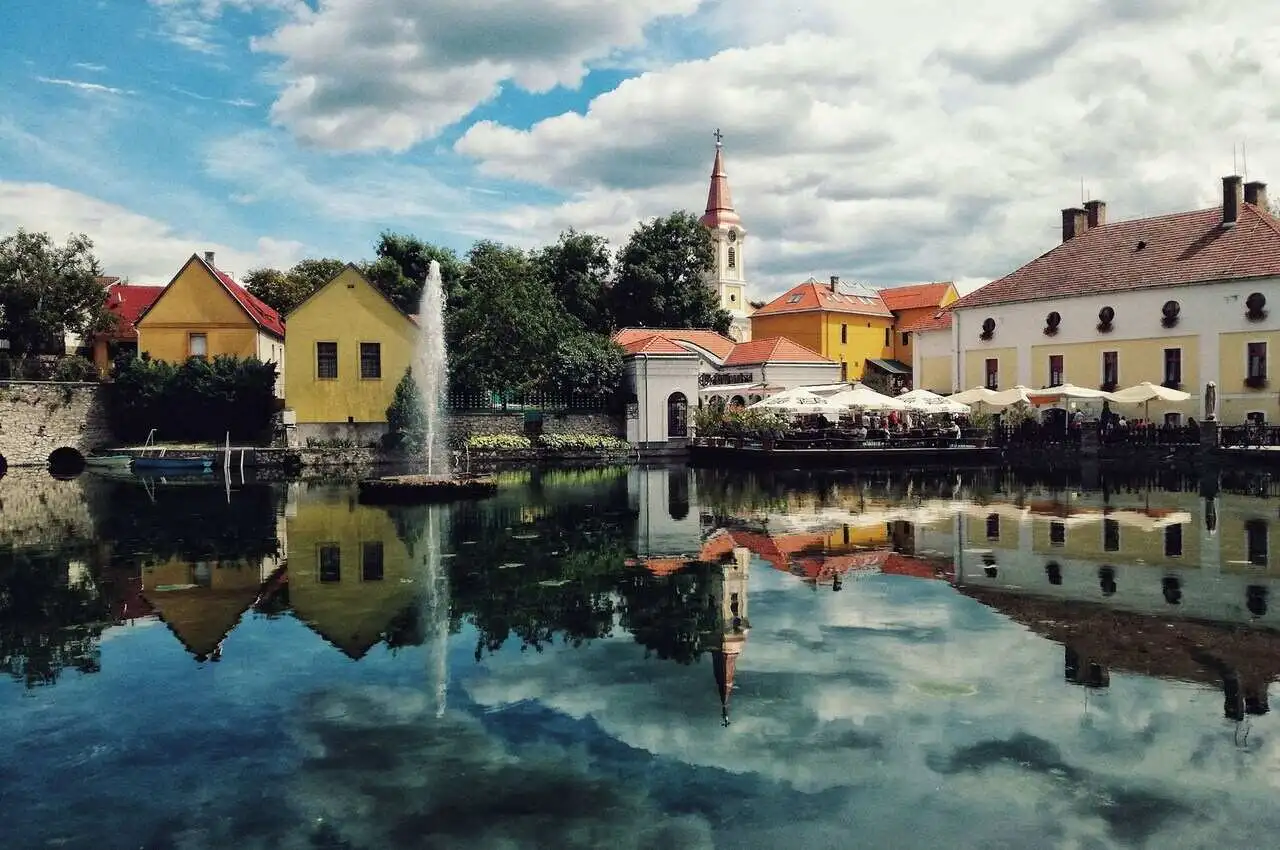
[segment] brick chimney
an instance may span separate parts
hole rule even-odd
[[[1266,182],[1257,181],[1251,181],[1244,184],[1243,190],[1245,202],[1251,204],[1265,212],[1269,212],[1269,207]]]
[[[1223,190],[1222,217],[1222,228],[1232,228],[1238,219],[1241,205],[1243,201],[1243,178],[1237,175],[1233,175],[1222,178]]]
[[[831,292],[836,292],[840,281],[839,275],[831,275],[830,278],[829,287]]]
[[[1088,222],[1086,210],[1079,208],[1068,208],[1062,210],[1062,239],[1064,243],[1084,233],[1088,228]]]
[[[1086,212],[1087,223],[1088,229],[1092,229],[1102,226],[1106,224],[1106,205],[1104,201],[1098,200],[1091,200],[1085,203],[1084,208]]]
[[[211,251],[204,251],[204,259],[205,263],[212,267],[215,267],[215,252]]]

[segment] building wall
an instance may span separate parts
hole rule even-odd
[[[194,333],[206,334],[208,355],[259,356],[258,327],[239,304],[200,263],[193,261],[186,265],[152,307],[138,322],[139,351],[148,353],[154,359],[175,362],[185,361],[190,355],[190,336]]]
[[[1163,379],[1163,348],[1183,346],[1183,388],[1193,396],[1186,404],[1169,408],[1202,418],[1204,385],[1211,380],[1218,382],[1219,416],[1227,424],[1241,421],[1245,410],[1263,409],[1271,422],[1280,417],[1276,394],[1269,389],[1255,390],[1243,386],[1244,345],[1249,339],[1272,340],[1280,329],[1280,314],[1273,305],[1280,305],[1280,278],[1246,281],[1229,281],[954,310],[953,347],[962,353],[963,385],[966,389],[981,383],[981,361],[991,352],[1015,351],[1016,369],[1007,376],[1002,358],[1001,387],[1022,384],[1039,388],[1047,378],[1047,355],[1052,348],[1064,354],[1067,381],[1097,387],[1100,376],[1102,350],[1120,351],[1121,387],[1145,381],[1160,383]],[[1269,315],[1258,322],[1246,319],[1245,301],[1254,291],[1267,295]],[[1180,303],[1179,321],[1172,329],[1161,326],[1161,306],[1170,299]],[[1111,332],[1098,331],[1098,313],[1105,305],[1113,308],[1116,314]],[[1043,333],[1049,311],[1062,315],[1058,333],[1051,337]],[[980,340],[981,325],[988,316],[997,323],[992,340]],[[1151,407],[1151,418],[1156,419],[1156,407]]]
[[[830,359],[847,364],[848,380],[861,379],[867,373],[866,359],[885,359],[893,357],[893,318],[839,313],[823,313],[823,333],[827,349],[821,352]],[[889,333],[886,346],[886,329]],[[842,338],[848,340],[842,344]]]
[[[912,348],[912,358],[909,362],[913,370],[913,386],[917,389],[923,389],[946,395],[959,390],[954,385],[954,371],[950,329],[944,329],[911,335],[915,338]]]
[[[353,269],[348,268],[289,316],[286,350],[285,395],[288,407],[295,411],[299,425],[321,423],[384,423],[397,385],[412,362],[417,328]],[[338,372],[337,379],[318,379],[316,349],[319,342],[337,342]],[[381,347],[381,378],[361,379],[359,344],[377,342]]]
[[[108,425],[102,385],[29,382],[2,382],[0,386],[0,454],[9,466],[45,466],[52,451],[64,447],[72,448],[83,453],[110,444],[112,438]]]
[[[1268,423],[1280,423],[1280,382],[1271,376],[1280,376],[1278,371],[1280,352],[1280,330],[1252,330],[1219,335],[1219,418],[1225,422],[1243,422],[1249,413],[1262,412]],[[1256,388],[1246,387],[1248,343],[1263,342],[1267,344],[1268,375],[1267,386]]]
[[[999,389],[1008,389],[1020,383],[1016,378],[1018,374],[1018,351],[1013,348],[992,348],[965,352],[964,373],[960,382],[963,390],[985,385],[986,376],[985,361],[993,358],[999,360],[998,371]]]
[[[825,342],[820,312],[809,313],[771,314],[751,317],[751,335],[753,339],[764,339],[776,337],[786,338],[826,356],[830,356],[824,350]]]
[[[813,386],[833,383],[840,380],[840,368],[838,364],[798,364],[774,363],[762,366],[750,367],[757,371],[762,381],[769,385],[789,389],[802,386]]]
[[[626,440],[634,444],[666,443],[668,439],[667,400],[675,392],[683,393],[688,403],[689,411],[689,435],[693,435],[692,418],[698,405],[699,393],[698,375],[700,358],[691,354],[678,356],[630,357],[624,363],[624,378],[627,391],[636,395],[635,417],[628,415],[625,425]]]

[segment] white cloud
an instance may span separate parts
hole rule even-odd
[[[85,70],[93,72],[101,72],[107,70],[106,66],[101,64],[84,62],[75,62],[72,66]]]
[[[953,278],[971,286],[1009,271],[1056,244],[1061,208],[1079,201],[1080,186],[1108,202],[1113,220],[1215,203],[1221,176],[1232,171],[1231,144],[1247,140],[1255,172],[1280,161],[1280,114],[1267,93],[1280,84],[1280,7],[1225,2],[1091,3],[1031,10],[1017,0],[992,0],[946,8],[923,0],[873,5],[817,0],[800,9],[758,0],[708,4],[695,20],[714,42],[739,45],[643,74],[594,99],[584,114],[564,113],[523,128],[485,121],[473,125],[455,145],[488,175],[524,181],[567,193],[564,203],[510,208],[501,221],[539,240],[569,225],[623,235],[638,219],[679,208],[701,210],[711,157],[710,130],[722,127],[734,199],[751,235],[746,267],[762,295],[814,273],[884,283]]]
[[[52,78],[40,76],[36,78],[38,82],[72,88],[84,92],[118,95],[134,94],[134,92],[118,88],[90,82],[71,80],[59,78]]]
[[[577,87],[592,62],[603,60],[618,50],[642,45],[646,26],[661,17],[692,14],[698,6],[697,0],[392,0],[371,4],[358,0],[324,0],[315,11],[304,10],[267,37],[255,40],[255,48],[283,58],[279,74],[286,87],[272,109],[273,119],[306,141],[331,150],[404,150],[433,137],[497,95],[504,84],[510,83],[531,92],[542,93],[559,86]]]
[[[300,243],[261,237],[251,246],[218,244],[193,233],[181,233],[169,225],[96,198],[47,184],[0,181],[0,233],[11,233],[20,227],[28,230],[49,232],[53,238],[60,240],[73,233],[85,233],[94,241],[96,253],[106,273],[128,278],[139,283],[166,283],[191,254],[208,250],[217,251],[219,266],[239,274],[255,266],[288,266],[303,255],[303,247]]]
[[[219,20],[228,11],[247,12],[266,10],[281,12],[295,11],[306,8],[305,0],[147,0],[148,4],[155,9],[159,17],[161,35],[179,46],[198,53],[215,54],[222,52],[226,35],[219,26]]]

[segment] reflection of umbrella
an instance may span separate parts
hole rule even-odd
[[[897,399],[877,392],[861,383],[855,383],[851,389],[836,394],[825,400],[831,404],[846,407],[872,411],[880,411],[893,410],[902,411],[908,409],[908,405]]]
[[[911,409],[925,413],[952,414],[964,415],[970,412],[969,406],[963,403],[955,401],[923,389],[916,389],[898,396],[897,400],[906,404]]]

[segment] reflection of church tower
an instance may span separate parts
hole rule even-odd
[[[734,208],[723,161],[721,135],[717,129],[716,136],[716,151],[705,213],[698,221],[709,230],[715,245],[715,267],[708,281],[718,297],[718,305],[729,312],[734,319],[729,334],[737,341],[750,341],[750,325],[747,312],[745,267],[743,253],[746,233]]]
[[[733,552],[733,559],[714,567],[711,589],[711,602],[718,606],[717,631],[711,642],[713,669],[721,704],[723,725],[729,725],[728,709],[730,694],[733,688],[737,660],[744,647],[750,626],[747,607],[750,551],[744,547],[736,547]]]

